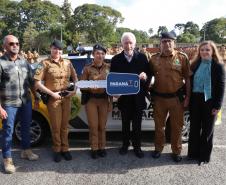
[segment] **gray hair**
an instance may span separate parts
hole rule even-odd
[[[3,39],[3,45],[5,45],[7,41],[7,37],[6,35]]]
[[[9,37],[16,38],[18,41],[18,38],[13,35],[6,35],[3,39],[3,45],[5,45],[6,44]]]
[[[133,41],[135,45],[136,43],[136,39],[135,35],[131,32],[124,32],[121,38],[121,43],[123,44],[124,39],[127,38],[131,38]]]

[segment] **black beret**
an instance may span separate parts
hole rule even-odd
[[[106,53],[106,49],[102,46],[99,44],[97,44],[93,46],[93,51],[97,50],[101,50],[105,53]]]
[[[161,34],[161,39],[169,39],[176,40],[176,35],[172,32],[164,32],[162,33]]]
[[[50,46],[54,46],[59,49],[62,50],[63,50],[64,47],[62,42],[58,40],[55,39],[51,44]]]

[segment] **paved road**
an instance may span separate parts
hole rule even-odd
[[[50,145],[51,147],[50,139],[43,145],[34,149],[41,157],[39,161],[35,162],[26,161],[19,158],[19,152],[17,144],[14,150],[14,158],[17,168],[17,173],[10,175],[4,174],[2,168],[0,171],[0,185],[34,185],[38,184],[48,185],[79,184],[90,185],[113,184],[111,185],[136,184],[157,184],[163,185],[167,184],[172,185],[188,185],[221,185],[226,184],[226,113],[226,102],[224,102],[223,121],[221,125],[216,126],[215,133],[214,146],[212,160],[208,165],[201,167],[197,165],[195,161],[187,161],[185,158],[187,150],[187,144],[183,145],[183,153],[184,158],[182,162],[177,164],[172,161],[170,155],[170,146],[168,145],[164,148],[164,152],[160,159],[155,160],[150,157],[150,151],[154,149],[153,144],[153,133],[145,133],[144,138],[143,149],[145,152],[145,159],[138,159],[134,156],[132,150],[127,156],[119,156],[118,152],[118,148],[120,145],[118,138],[118,134],[111,134],[107,136],[111,140],[108,144],[108,157],[96,160],[92,160],[89,155],[89,145],[87,140],[87,134],[76,134],[71,137],[71,141],[73,160],[72,162],[63,161],[60,163],[54,163],[52,160]]]

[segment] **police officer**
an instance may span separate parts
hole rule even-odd
[[[34,63],[38,62],[39,55],[37,51],[35,50],[33,54],[33,59]]]
[[[85,105],[87,117],[88,118],[89,130],[89,137],[91,148],[91,156],[94,160],[95,159],[99,156],[101,157],[105,157],[107,153],[106,152],[105,148],[106,140],[106,134],[105,130],[107,119],[108,113],[111,109],[111,103],[110,99],[106,93],[106,90],[102,88],[90,88],[92,89],[88,89],[89,95],[89,99],[86,105]],[[96,44],[93,48],[93,53],[94,59],[91,65],[85,66],[83,73],[81,77],[81,80],[105,80],[110,68],[109,64],[105,63],[104,62],[106,52],[105,48],[98,44]]]
[[[171,148],[173,153],[172,157],[175,162],[178,162],[182,160],[181,153],[182,146],[181,139],[181,135],[183,124],[183,119],[184,107],[188,106],[190,95],[190,82],[189,78],[190,74],[190,68],[188,58],[185,54],[174,49],[175,45],[175,41],[176,37],[172,32],[165,32],[161,34],[160,47],[160,52],[152,56],[150,62],[150,68],[153,73],[155,79],[152,91],[154,96],[154,111],[155,133],[155,150],[152,154],[152,158],[159,158],[163,149],[165,140],[164,130],[166,121],[169,113],[170,118],[171,130]],[[184,98],[183,91],[183,87],[184,85],[183,80],[185,80],[185,86],[186,92]]]
[[[149,61],[151,57],[151,55],[147,50],[147,48],[145,44],[142,45],[141,53],[145,54],[148,60]]]
[[[223,61],[226,66],[226,48],[223,44],[221,47],[220,45],[220,50],[219,51]]]
[[[71,108],[71,98],[75,93],[76,90],[72,91],[68,91],[66,90],[70,82],[70,78],[72,78],[73,82],[77,82],[77,76],[74,68],[69,60],[63,59],[61,57],[63,45],[59,40],[54,40],[50,47],[51,53],[50,57],[44,60],[39,64],[35,73],[34,78],[36,81],[36,87],[40,90],[50,95],[47,105],[50,120],[51,124],[52,138],[53,142],[54,160],[56,162],[60,162],[62,156],[67,160],[71,160],[72,157],[69,151],[68,136],[68,124],[70,116]],[[40,83],[44,80],[44,84]]]
[[[27,54],[27,60],[30,64],[34,63],[34,59],[33,61],[34,56],[32,52],[29,50]]]

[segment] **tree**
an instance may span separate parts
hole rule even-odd
[[[26,30],[24,30],[29,23],[32,22],[36,25],[37,30],[40,31],[48,30],[51,26],[51,25],[56,23],[58,22],[62,22],[62,13],[59,6],[56,5],[48,1],[45,1],[37,0],[29,2],[29,0],[22,0],[18,5],[18,12],[20,16],[19,29],[23,31],[23,32]]]
[[[63,14],[63,18],[65,22],[71,18],[72,9],[71,5],[72,4],[67,1],[69,0],[64,0],[64,2],[61,8]]]
[[[16,7],[18,6],[18,2],[14,1],[7,0],[4,0],[0,1],[0,27],[2,35],[2,37],[3,37],[8,34],[13,34],[17,36],[19,36],[19,31],[17,27],[18,27],[18,23],[20,19],[20,17],[18,14]]]
[[[197,41],[197,37],[195,37],[195,35],[188,32],[186,32],[182,34],[177,37],[177,42],[184,43],[196,43]]]
[[[149,28],[148,32],[150,35],[150,37],[153,33],[154,32],[153,28]]]
[[[200,32],[202,36],[202,40],[204,40],[204,34],[205,36],[205,40],[212,40],[216,42],[217,43],[225,43],[226,41],[226,18],[222,18],[217,18],[210,21],[206,23],[205,24],[201,30]]]
[[[25,39],[29,36],[28,32],[32,30],[30,23],[34,23],[33,27],[34,27],[36,32],[42,34],[50,31],[53,24],[56,24],[63,21],[63,16],[60,7],[48,1],[36,0],[23,0],[19,2],[18,1],[4,0],[0,0],[0,30],[2,34],[1,37],[3,37],[8,34],[12,34],[18,37],[23,46],[23,39]],[[26,40],[27,47],[28,47],[28,43]]]
[[[48,1],[34,0],[23,0],[19,2],[15,1],[10,1],[4,0],[5,3],[3,3],[5,10],[1,11],[4,14],[0,16],[1,20],[4,24],[3,25],[4,29],[2,30],[3,34],[3,35],[12,34],[13,34],[19,38],[23,38],[23,35],[26,30],[26,29],[32,21],[35,25],[36,29],[39,33],[41,31],[50,30],[49,29],[53,23],[60,22],[62,21],[62,13],[59,6],[56,5]],[[1,6],[0,10],[2,10]]]
[[[185,24],[181,23],[176,23],[178,24],[175,24],[174,28],[178,30],[179,30],[179,34],[182,34],[184,31]]]
[[[185,26],[186,25],[182,23],[179,23],[175,24],[174,28],[179,30],[183,30]]]
[[[184,26],[184,33],[188,33],[192,34],[196,37],[199,37],[200,35],[199,30],[199,26],[191,21],[187,22]]]
[[[168,30],[166,26],[159,26],[157,33],[157,34],[160,38],[161,34],[161,33],[169,31]]]
[[[31,22],[31,24],[30,22],[26,28],[26,30],[23,35],[23,41],[24,41],[23,45],[23,49],[26,50],[32,50],[33,48],[37,50],[36,45],[36,39],[39,34],[37,30],[36,29],[35,24]]]
[[[147,33],[147,32],[139,30],[135,30],[137,29],[133,30],[128,28],[121,27],[116,29],[116,33],[115,33],[117,41],[115,41],[120,43],[121,41],[120,42],[121,37],[124,32],[132,32],[135,36],[136,37],[136,41],[138,44],[143,43],[149,43],[149,37]]]
[[[110,40],[111,40],[113,34],[117,23],[121,23],[123,20],[121,13],[109,7],[105,6],[101,6],[94,4],[85,4],[76,8],[75,7],[74,14],[67,28],[71,31],[75,30],[81,33],[86,34],[87,34],[87,41],[94,43],[100,42],[101,43],[106,43]]]
[[[198,41],[200,37],[199,28],[199,26],[191,21],[189,21],[185,24],[183,23],[179,23],[175,24],[174,28],[179,30],[180,31],[180,35],[177,38],[177,42],[190,43],[194,43]]]

